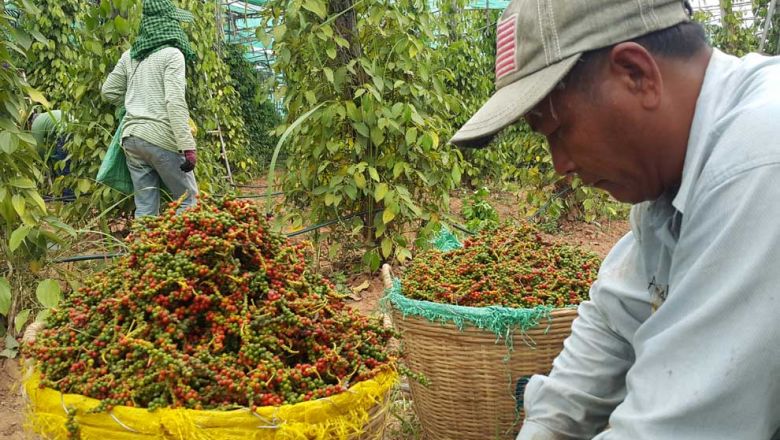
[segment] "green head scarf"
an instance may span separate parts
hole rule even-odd
[[[143,12],[139,34],[132,45],[131,57],[136,60],[142,60],[151,54],[165,47],[176,47],[184,54],[186,61],[195,61],[195,53],[192,49],[186,35],[180,25],[180,21],[193,22],[193,15],[187,11],[176,8],[170,0],[143,0]]]

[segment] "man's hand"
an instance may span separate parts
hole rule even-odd
[[[195,167],[197,159],[196,158],[196,150],[184,150],[185,162],[179,168],[184,172],[191,172]]]

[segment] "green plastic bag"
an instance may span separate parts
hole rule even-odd
[[[125,154],[121,146],[122,131],[124,126],[124,111],[120,111],[120,115],[119,124],[99,169],[96,180],[124,194],[132,194],[134,191],[133,185],[129,170],[127,166]]]

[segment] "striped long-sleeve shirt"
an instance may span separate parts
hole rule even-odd
[[[168,47],[155,52],[140,62],[131,58],[129,50],[124,53],[102,87],[103,97],[117,106],[124,104],[126,111],[123,137],[134,136],[165,149],[177,152],[195,149],[195,142],[188,124],[189,112],[185,97],[186,80],[185,75],[185,58],[178,48]]]

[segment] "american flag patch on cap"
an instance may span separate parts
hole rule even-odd
[[[516,32],[517,14],[513,14],[497,23],[497,46],[495,68],[496,80],[516,71],[518,67],[515,60],[517,42],[516,41]]]

